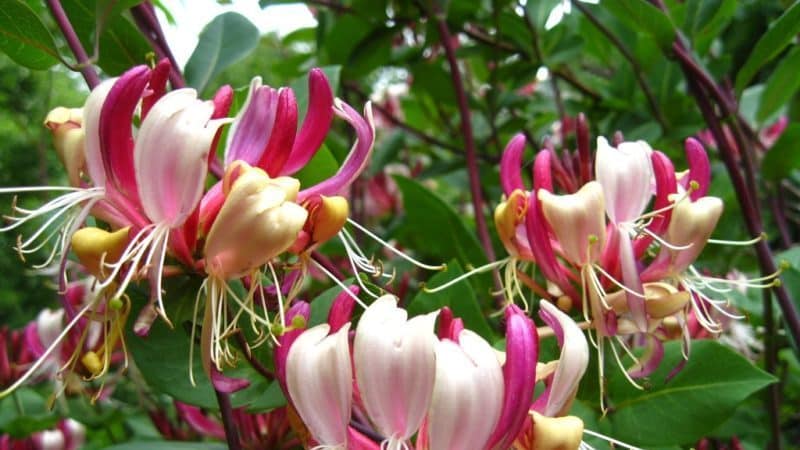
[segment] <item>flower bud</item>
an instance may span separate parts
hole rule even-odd
[[[230,186],[223,204],[208,234],[205,246],[206,271],[210,274],[225,279],[240,277],[261,266],[289,248],[301,230],[308,215],[306,210],[294,202],[299,188],[299,180],[287,177],[271,178],[261,169],[247,167]]]
[[[83,118],[83,110],[78,108],[71,109],[62,107],[57,107],[48,113],[44,125],[52,131],[54,146],[59,158],[66,169],[71,186],[79,186],[81,181],[81,174],[85,166],[85,132],[82,126]]]
[[[575,416],[557,417],[550,417],[544,416],[532,411],[533,431],[533,450],[577,450],[580,446],[582,438],[584,427],[582,420]]]
[[[525,221],[528,204],[526,194],[521,190],[514,190],[509,196],[507,201],[500,203],[496,208],[494,212],[494,218],[499,237],[510,256],[515,257],[519,257],[521,253],[530,254],[530,250],[525,242],[524,247],[517,236],[517,228]]]
[[[541,203],[542,211],[553,232],[556,236],[567,259],[576,264],[585,265],[595,262],[599,257],[604,246],[606,238],[605,215],[605,204],[602,186],[596,180],[586,184],[574,194],[562,195],[556,195],[542,189],[538,191],[538,198]]]
[[[304,205],[309,212],[309,217],[304,228],[310,234],[312,245],[325,242],[335,236],[343,227],[349,215],[349,205],[345,197],[337,196],[328,197],[321,195],[310,199]]]

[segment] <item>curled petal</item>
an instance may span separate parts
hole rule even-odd
[[[366,104],[363,117],[349,105],[337,99],[335,103],[335,113],[351,124],[356,132],[356,140],[348,156],[334,176],[302,191],[298,198],[301,203],[305,200],[315,195],[335,196],[341,194],[355,179],[364,169],[368,161],[373,147],[375,136],[375,131],[371,103]]]
[[[275,117],[275,122],[270,134],[268,143],[257,165],[262,168],[271,176],[275,177],[280,175],[283,167],[290,156],[290,150],[295,139],[297,124],[297,103],[293,91],[288,88],[279,89]]]
[[[142,98],[141,117],[144,120],[152,107],[166,92],[166,84],[171,69],[171,65],[168,59],[164,58],[159,61],[155,68],[153,68],[148,88],[149,93]]]
[[[207,416],[197,407],[175,401],[175,407],[178,414],[182,420],[186,421],[189,426],[201,435],[213,437],[219,439],[225,439],[225,432],[222,424],[215,420],[211,419]]]
[[[647,335],[647,342],[645,354],[638,360],[638,364],[629,370],[628,373],[631,377],[638,378],[645,377],[653,373],[658,367],[664,356],[664,352],[663,343],[658,339],[652,335]]]
[[[301,328],[294,328],[286,331],[277,338],[278,344],[274,350],[274,360],[276,372],[276,377],[284,392],[288,392],[286,384],[286,363],[289,351],[294,342],[300,334],[304,331],[305,327]],[[300,322],[307,323],[310,317],[310,306],[307,302],[301,301],[297,301],[290,307],[286,313],[286,317],[289,323],[293,323]]]
[[[229,136],[224,159],[226,168],[236,160],[240,160],[254,166],[259,162],[268,144],[275,125],[278,106],[278,91],[268,86],[262,86],[261,77],[255,77],[251,82],[247,100],[234,121],[229,132]]]
[[[454,317],[452,310],[446,306],[441,309],[439,314],[438,337],[443,340],[448,339],[458,342],[458,337],[464,328],[463,319]]]
[[[357,328],[354,345],[354,360],[359,391],[368,416],[381,434],[399,441],[406,441],[416,432],[423,420],[430,403],[436,370],[434,351],[436,338],[433,332],[436,312],[407,320],[407,311],[397,307],[396,299],[389,294],[379,298],[364,311]]]
[[[652,177],[651,157],[652,149],[643,141],[621,143],[616,149],[610,146],[604,137],[598,137],[597,142],[598,147],[595,159],[596,178],[602,187],[605,200],[605,206],[609,219],[615,224],[633,221],[640,216],[649,202],[652,195],[651,189]]]
[[[505,311],[506,323],[506,360],[503,367],[504,387],[504,395],[502,408],[498,423],[488,443],[487,448],[494,449],[507,449],[522,429],[529,410],[536,382],[535,374],[538,357],[538,337],[535,325],[531,319],[519,308],[515,305],[510,305]]]
[[[280,175],[290,175],[296,172],[306,165],[318,150],[324,141],[330,128],[333,117],[333,108],[334,102],[333,93],[327,78],[321,69],[316,68],[311,70],[308,83],[309,101],[307,112],[301,129],[292,147],[289,159],[281,171]]]
[[[705,150],[700,142],[693,138],[687,138],[685,142],[685,152],[689,167],[689,171],[688,178],[685,178],[687,183],[684,187],[688,189],[688,183],[696,182],[696,189],[690,193],[690,198],[693,202],[707,194],[710,182],[711,171],[708,156]]]
[[[561,349],[558,365],[552,380],[541,397],[547,400],[541,412],[546,416],[554,417],[563,413],[567,410],[576,392],[581,379],[586,370],[589,359],[589,353],[587,341],[581,330],[572,319],[546,300],[541,300],[539,315],[554,331]]]
[[[551,152],[546,150],[538,152],[534,161],[533,170],[533,186],[534,192],[543,189],[552,192],[553,190],[553,186],[551,164],[551,160],[553,156]]]
[[[430,448],[440,450],[483,450],[500,416],[504,389],[502,373],[498,359],[492,347],[478,335],[468,330],[460,332],[458,344],[451,340],[438,341],[436,345],[436,376],[428,419],[428,432]]]
[[[357,296],[360,290],[358,286],[352,285],[347,288],[350,292],[340,292],[334,299],[328,314],[328,323],[330,326],[332,334],[336,332],[345,325],[350,323],[355,302],[354,295]]]
[[[506,196],[510,196],[513,191],[518,190],[525,190],[521,175],[521,170],[522,156],[524,152],[526,143],[525,134],[519,133],[512,138],[507,145],[502,155],[500,166],[500,178],[503,189]]]
[[[538,199],[541,204],[542,212],[556,237],[567,259],[573,263],[581,265],[589,264],[597,260],[605,244],[606,234],[605,219],[604,215],[605,205],[602,187],[597,181],[586,183],[576,194],[556,195],[544,190],[538,190]]]
[[[576,300],[580,298],[557,261],[547,229],[547,225],[541,209],[541,204],[536,195],[532,195],[528,196],[529,203],[525,223],[528,240],[531,251],[537,264],[542,271],[546,278],[557,284],[565,294]]]
[[[132,123],[134,113],[150,78],[150,69],[145,66],[138,66],[127,71],[114,83],[107,96],[101,111],[99,121],[99,137],[105,172],[119,191],[126,195],[133,201],[137,201],[136,176],[134,166]],[[163,147],[158,150],[163,152]]]
[[[101,112],[106,99],[111,89],[117,80],[117,78],[106,80],[94,88],[88,97],[84,105],[82,122],[85,132],[85,148],[86,164],[89,176],[94,186],[105,186],[107,179],[100,139],[100,132],[99,125]]]
[[[329,335],[330,328],[326,323],[307,330],[297,337],[288,354],[286,370],[287,387],[294,406],[316,441],[321,445],[345,447],[348,435],[348,426],[351,414],[353,380],[348,338],[349,324],[344,325],[337,333]]]
[[[149,219],[156,223],[165,223],[174,228],[182,224],[195,209],[204,193],[209,148],[217,129],[225,121],[210,119],[213,112],[213,103],[197,100],[194,89],[180,89],[169,93],[156,103],[142,124],[137,138],[134,153],[137,184],[143,208]]]

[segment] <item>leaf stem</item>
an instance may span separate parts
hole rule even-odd
[[[171,51],[156,15],[153,5],[147,1],[131,8],[131,13],[138,28],[151,45],[159,59],[168,59],[171,64],[169,76],[170,82],[175,89],[185,87],[186,84],[179,68],[178,64]]]
[[[91,62],[76,33],[59,0],[46,0],[46,4],[63,35],[67,43],[77,60],[79,69],[89,88],[92,89],[100,83],[100,79]]]

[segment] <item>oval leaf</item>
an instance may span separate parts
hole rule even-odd
[[[757,120],[761,123],[766,121],[794,96],[800,86],[800,77],[797,76],[800,71],[800,47],[796,46],[787,56],[785,56],[770,77],[762,94],[760,104],[757,113]]]
[[[674,41],[676,34],[675,27],[667,16],[659,9],[646,1],[638,0],[619,0],[603,2],[602,7],[610,11],[615,17],[629,26],[633,29],[649,35],[653,37],[658,45],[663,49],[669,49]]]
[[[761,68],[780,53],[792,40],[800,31],[800,1],[797,1],[777,19],[773,23],[767,32],[759,39],[744,65],[736,76],[736,90],[741,93],[747,85]]]
[[[774,181],[778,181],[788,176],[792,170],[800,168],[800,153],[797,148],[800,142],[800,124],[795,123],[789,125],[778,140],[770,149],[766,154],[762,166],[762,173],[765,178]]]
[[[0,49],[17,63],[31,69],[44,70],[59,62],[59,55],[52,36],[48,30],[30,7],[20,0],[0,0]]]
[[[668,375],[681,359],[680,342],[668,342],[665,347],[666,355],[659,368],[650,378],[653,386],[644,390],[638,390],[628,382],[618,368],[614,368],[609,375],[608,391],[613,402],[608,417],[613,427],[613,436],[627,443],[646,447],[675,445],[692,443],[711,432],[732,414],[738,404],[757,391],[774,382],[775,378],[755,366],[749,361],[729,348],[711,340],[701,340],[693,342],[690,358],[685,367],[671,380],[665,381]]]
[[[223,70],[245,57],[256,48],[259,38],[258,28],[242,15],[234,12],[227,12],[216,17],[204,28],[200,35],[198,44],[186,65],[185,72],[187,84],[202,92],[211,80]]]

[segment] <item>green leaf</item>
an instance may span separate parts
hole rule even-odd
[[[779,18],[775,20],[767,31],[758,41],[744,64],[737,75],[735,84],[737,92],[741,93],[747,85],[761,68],[779,54],[792,40],[800,31],[800,1],[796,1],[793,5],[784,12]]]
[[[650,378],[650,383],[645,390],[638,390],[628,382],[618,368],[611,369],[608,379],[608,392],[613,402],[608,417],[613,426],[613,436],[627,443],[647,447],[692,443],[712,431],[730,416],[738,404],[757,391],[776,381],[774,377],[756,367],[749,361],[729,348],[710,340],[700,340],[692,343],[690,359],[682,370],[670,380],[666,381],[667,376],[681,359],[680,343],[673,341],[665,345],[665,357],[659,368]]]
[[[797,76],[800,71],[800,46],[795,46],[781,61],[770,77],[762,94],[760,104],[757,113],[757,118],[760,123],[764,123],[795,95],[800,87],[800,77]]]
[[[339,167],[339,163],[327,147],[324,144],[312,158],[295,176],[300,182],[302,188],[306,188],[314,185],[334,175]]]
[[[395,179],[402,193],[404,208],[406,215],[402,229],[399,236],[402,242],[409,247],[418,249],[428,255],[438,257],[438,262],[455,258],[463,265],[479,266],[488,263],[483,250],[476,237],[474,232],[466,227],[461,218],[451,206],[430,190],[421,185],[418,181],[396,175]]]
[[[643,0],[617,0],[604,2],[601,6],[608,10],[618,19],[626,24],[633,29],[644,33],[654,38],[656,42],[662,50],[670,48],[676,36],[675,28],[670,19],[660,10],[648,2]]]
[[[705,54],[713,41],[722,31],[734,16],[737,9],[737,0],[694,0],[689,3],[690,8],[694,14],[687,18],[695,50],[699,54]]]
[[[125,337],[130,353],[148,385],[157,392],[167,394],[182,402],[212,410],[218,409],[216,397],[211,384],[202,368],[199,343],[195,343],[193,362],[189,359],[190,347],[190,322],[199,285],[191,280],[172,280],[165,288],[168,296],[167,307],[167,315],[175,325],[175,329],[171,329],[161,320],[156,320],[147,336],[143,337],[138,336],[130,330]],[[262,395],[267,389],[269,383],[245,362],[241,361],[238,367],[225,370],[225,376],[246,379],[252,382],[250,386],[231,395],[231,402],[234,407],[247,406]],[[193,386],[189,378],[190,365],[197,385]],[[147,303],[145,298],[135,298],[134,303],[140,305]],[[135,292],[128,292],[133,297],[143,297],[143,295]],[[194,339],[199,339],[199,329]]]
[[[800,167],[800,151],[797,150],[800,145],[800,124],[794,123],[788,126],[764,158],[762,166],[762,173],[765,178],[774,181],[778,181],[788,176],[791,171]]]
[[[147,54],[153,51],[137,28],[123,15],[109,16],[105,23],[99,23],[97,15],[98,7],[97,0],[63,0],[62,4],[82,44],[91,58],[97,46],[97,65],[109,75],[116,76],[136,65],[145,63]],[[103,25],[98,42],[97,31],[99,25]]]
[[[203,91],[210,81],[223,70],[242,59],[257,47],[259,36],[258,28],[242,15],[234,12],[226,12],[216,17],[208,24],[204,28],[200,35],[198,44],[186,65],[185,72],[187,84],[195,88],[199,91]]]
[[[44,70],[59,62],[59,55],[52,36],[48,30],[31,8],[20,0],[0,0],[0,49],[17,63],[31,69]]]
[[[429,293],[422,290],[410,301],[407,307],[408,312],[412,316],[428,313],[447,306],[452,310],[455,316],[463,319],[465,327],[477,333],[489,342],[493,342],[497,339],[483,314],[473,288],[466,279],[439,292]],[[447,271],[436,274],[428,281],[427,285],[432,288],[442,285],[465,273],[457,260],[451,260],[447,265]]]

